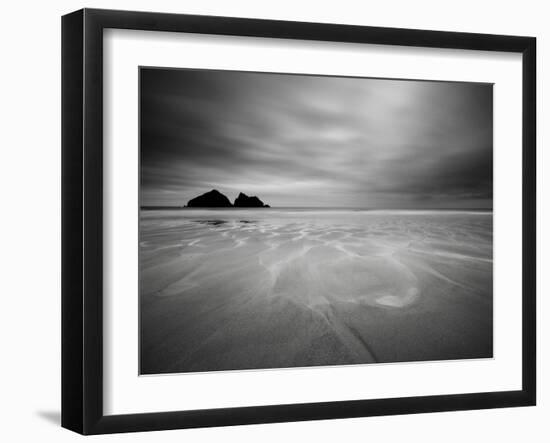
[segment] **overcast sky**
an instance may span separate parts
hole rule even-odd
[[[484,84],[414,81],[197,70],[155,69],[141,68],[141,205],[182,205],[192,198],[215,188],[233,201],[239,192],[257,196],[272,206],[326,206],[384,208],[457,208],[492,207],[492,85]]]

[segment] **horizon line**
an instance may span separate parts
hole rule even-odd
[[[402,207],[404,208],[374,207],[344,206],[281,206],[259,207],[240,207],[238,206],[222,207],[211,206],[207,207],[191,207],[184,205],[140,205],[139,209],[221,209],[267,209],[265,210],[274,209],[352,209],[375,210],[483,210],[492,211],[494,207],[452,207],[444,208],[432,207],[412,208]]]

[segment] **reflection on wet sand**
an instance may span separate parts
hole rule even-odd
[[[492,357],[492,214],[477,212],[432,212],[319,210],[305,211],[261,210],[219,210],[142,211],[140,223],[140,259],[141,373],[158,373],[328,365]]]

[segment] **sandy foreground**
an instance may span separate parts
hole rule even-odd
[[[309,211],[264,209],[250,210],[196,210],[142,211],[140,219],[140,366],[142,374],[210,371],[456,359],[493,357],[492,214],[487,212],[434,212],[323,210]]]

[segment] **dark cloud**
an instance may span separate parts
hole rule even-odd
[[[455,208],[492,206],[492,85],[484,84],[414,81],[197,70],[157,69],[141,68],[140,73],[141,109],[141,204],[146,205],[180,205],[197,195],[216,187],[232,200],[240,192],[258,195],[273,206],[349,206],[395,208],[443,207]]]

